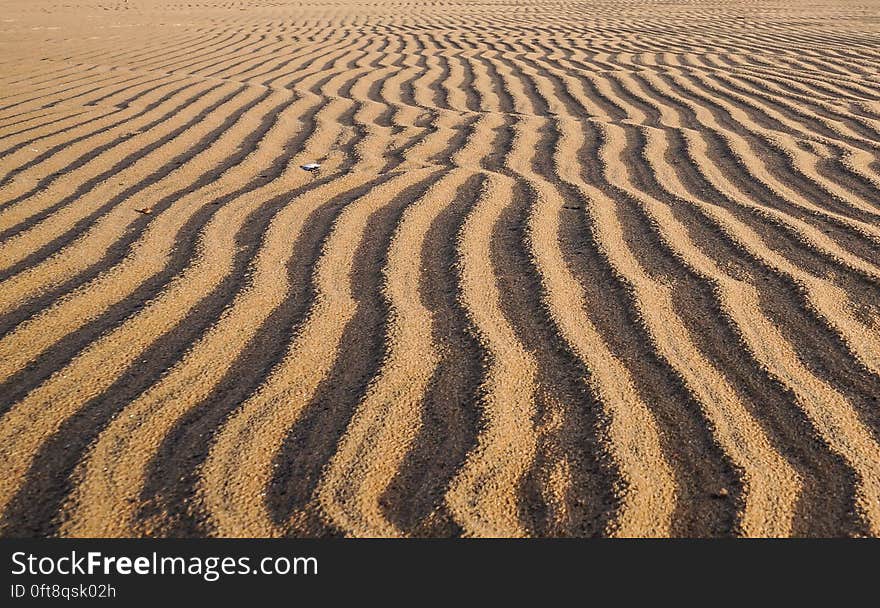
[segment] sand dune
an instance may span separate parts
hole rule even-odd
[[[0,401],[0,535],[30,536],[880,536],[880,2],[770,0],[451,2],[208,0],[5,0],[0,23]]]

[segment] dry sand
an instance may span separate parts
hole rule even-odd
[[[116,0],[1,0],[0,7],[0,525],[2,536],[880,536],[880,1],[815,0],[337,2]]]

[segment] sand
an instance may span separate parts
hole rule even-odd
[[[539,536],[880,536],[880,1],[789,0],[340,2],[113,0],[3,0],[0,4],[0,476],[0,536]]]

